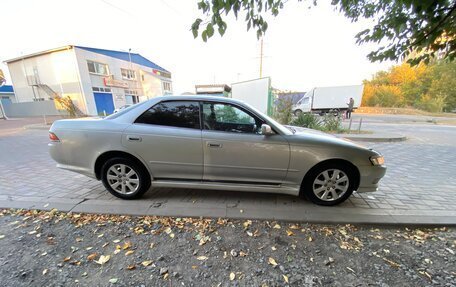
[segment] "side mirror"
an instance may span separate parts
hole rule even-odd
[[[275,134],[274,133],[272,130],[272,128],[268,125],[266,124],[262,124],[261,127],[261,134],[266,136],[271,135]]]

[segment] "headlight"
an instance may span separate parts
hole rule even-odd
[[[379,155],[378,156],[374,156],[370,157],[370,159],[371,163],[375,166],[379,166],[384,165],[385,161],[383,156]]]

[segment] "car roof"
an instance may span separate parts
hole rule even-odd
[[[188,95],[178,96],[172,95],[168,95],[166,96],[162,96],[154,98],[152,99],[158,101],[178,100],[182,100],[205,101],[203,100],[212,101],[228,102],[237,103],[245,103],[239,100],[220,96],[199,95]]]

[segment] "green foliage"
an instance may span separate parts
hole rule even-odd
[[[358,44],[371,43],[382,44],[378,49],[368,54],[368,58],[372,61],[397,60],[406,58],[413,66],[421,62],[429,63],[432,59],[441,57],[452,60],[456,57],[456,2],[448,0],[435,0],[431,1],[417,0],[393,0],[385,1],[363,0],[332,0],[331,4],[354,23],[363,18],[371,20],[365,23],[373,23],[371,27],[359,32],[355,37]],[[254,29],[259,39],[269,27],[263,16],[267,14],[277,16],[288,0],[199,0],[198,7],[207,18],[207,24],[201,35],[202,39],[206,42],[213,35],[214,27],[218,27],[219,34],[223,36],[227,28],[227,23],[223,20],[230,12],[237,18],[241,10],[245,15],[247,30]],[[198,37],[198,32],[203,21],[199,18],[190,26],[194,37]],[[297,0],[305,2],[316,5],[317,0]]]
[[[315,114],[311,113],[302,113],[290,123],[292,126],[296,126],[308,128],[328,132],[343,132],[344,130],[342,127],[342,119],[340,115],[335,115],[332,113],[328,113],[321,117]]]
[[[287,99],[282,98],[278,98],[275,108],[274,113],[274,118],[280,123],[286,125],[290,123],[292,119],[293,115],[292,110],[293,105],[291,101]]]
[[[323,128],[324,131],[333,132],[341,132],[343,131],[342,124],[342,119],[340,115],[336,115],[332,113],[328,113],[323,116],[322,124]]]
[[[407,64],[403,64],[392,68],[388,71],[383,71],[376,74],[372,80],[364,82],[365,86],[363,98],[363,105],[371,106],[394,107],[410,107],[417,108],[432,112],[450,111],[456,108],[456,62],[451,62],[439,61],[428,65],[420,65],[413,67]]]
[[[318,116],[314,114],[310,113],[302,113],[290,123],[292,124],[290,125],[303,127],[307,128],[321,130],[322,128],[322,124]]]

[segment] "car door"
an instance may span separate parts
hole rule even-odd
[[[209,181],[276,184],[280,184],[287,174],[290,153],[288,141],[279,134],[264,136],[260,132],[263,121],[247,110],[234,104],[208,101],[202,103],[202,119],[203,129],[202,134],[204,154],[204,170],[203,179]]]
[[[142,157],[147,163],[154,179],[178,179],[201,180],[203,172],[203,162],[202,141],[201,136],[199,102],[195,101],[168,101],[158,103],[145,112],[131,125],[124,131],[122,141],[124,146],[128,149]]]

